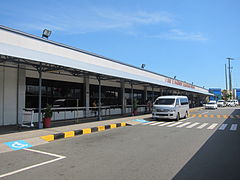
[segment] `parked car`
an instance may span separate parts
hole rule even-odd
[[[77,99],[59,99],[55,100],[53,104],[53,108],[58,108],[71,107],[75,107],[79,106],[79,100]]]
[[[218,100],[217,102],[217,106],[220,107],[225,107],[226,105],[225,101],[223,100]]]
[[[161,96],[157,98],[153,104],[152,118],[155,119],[159,118],[174,119],[179,120],[180,118],[184,118],[188,117],[189,111],[189,104],[187,96]]]
[[[239,104],[238,100],[234,99],[236,100],[233,100],[235,106],[238,106]]]
[[[216,101],[212,101],[208,102],[205,106],[205,109],[217,109],[218,106]]]
[[[226,103],[226,105],[230,107],[234,107],[235,105],[234,101],[232,100],[228,100]]]

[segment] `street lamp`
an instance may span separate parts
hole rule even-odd
[[[42,38],[43,38],[45,37],[47,40],[48,38],[51,34],[52,31],[48,30],[49,29],[44,29],[42,34]]]

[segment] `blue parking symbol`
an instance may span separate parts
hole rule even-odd
[[[32,145],[23,140],[19,140],[17,141],[7,142],[3,144],[5,144],[10,147],[10,148],[14,150],[18,150],[27,148],[32,147]]]
[[[133,121],[144,123],[150,122],[143,119],[134,119]]]

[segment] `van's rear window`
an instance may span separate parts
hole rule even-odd
[[[167,99],[160,99],[156,100],[154,104],[157,105],[170,105],[174,104],[175,100],[176,99],[169,98],[165,98]]]

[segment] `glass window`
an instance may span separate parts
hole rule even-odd
[[[175,101],[175,99],[171,98],[165,98],[161,99],[157,99],[155,102],[156,105],[173,105]]]

